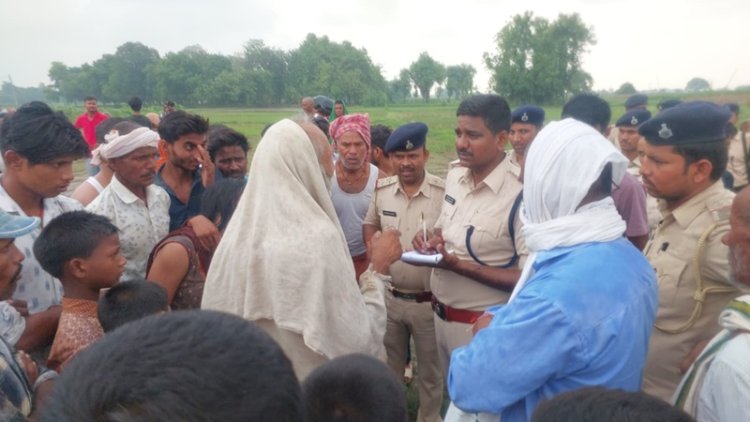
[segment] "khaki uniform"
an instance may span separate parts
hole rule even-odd
[[[728,284],[729,276],[728,247],[720,241],[729,228],[729,213],[734,194],[724,188],[721,181],[717,181],[707,189],[670,212],[664,208],[664,203],[660,201],[663,219],[644,251],[656,271],[659,285],[659,308],[649,347],[649,352],[644,372],[643,390],[666,401],[670,400],[682,376],[679,369],[680,363],[700,341],[710,338],[720,330],[717,320],[720,312],[739,291]],[[707,289],[701,312],[692,318],[697,303],[694,298],[698,288],[694,258],[699,251],[699,264],[703,290]],[[699,245],[705,236],[704,247],[699,249]]]
[[[646,208],[648,221],[649,233],[653,233],[662,217],[658,205],[658,200],[646,192]],[[628,163],[627,172],[636,178],[640,182],[642,183],[642,178],[640,174],[641,163],[639,157],[637,157]]]
[[[736,189],[743,187],[748,184],[747,168],[742,139],[743,132],[739,132],[729,143],[728,152],[728,157],[727,170],[734,176],[734,183],[733,187]],[[745,133],[747,147],[750,148],[750,134]]]
[[[453,251],[459,259],[474,262],[468,251],[466,244],[467,231],[470,225],[474,227],[471,243],[472,250],[479,259],[491,266],[500,266],[508,264],[514,255],[514,243],[510,240],[509,217],[514,202],[523,188],[519,178],[520,168],[512,165],[507,157],[481,182],[475,187],[470,168],[458,167],[449,171],[446,180],[446,190],[440,218],[435,226],[441,228],[447,251]],[[431,277],[431,286],[433,294],[438,301],[453,308],[481,312],[491,306],[507,302],[510,293],[481,284],[474,280],[448,270],[434,268]],[[452,349],[468,344],[472,337],[471,324],[445,321],[435,315],[436,335],[443,370],[446,374]],[[514,268],[522,269],[527,252],[521,233],[520,206],[512,223],[515,230],[515,248],[520,258]]]
[[[522,167],[518,160],[518,159],[514,150],[510,150],[512,151],[507,152],[506,159],[509,163],[513,169],[513,173],[521,174]]]
[[[388,363],[399,377],[403,375],[410,335],[414,338],[419,385],[420,405],[417,421],[441,421],[440,413],[443,395],[443,375],[439,364],[431,304],[429,300],[417,303],[417,300],[393,296],[399,293],[422,293],[429,290],[431,268],[414,266],[398,261],[391,265],[392,287],[396,292],[386,292],[387,323],[384,341],[388,357]],[[395,228],[401,232],[401,243],[403,248],[411,248],[411,239],[423,229],[421,218],[423,214],[427,230],[431,230],[439,217],[444,193],[444,181],[436,176],[426,173],[424,180],[417,193],[410,199],[403,190],[396,175],[378,180],[375,191],[363,224],[375,226],[379,229]]]

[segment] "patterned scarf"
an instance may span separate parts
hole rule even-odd
[[[684,410],[694,416],[696,415],[699,395],[706,374],[714,358],[726,343],[739,334],[745,333],[750,335],[750,294],[733,299],[720,315],[719,323],[724,329],[709,342],[683,378],[672,399],[675,406]]]
[[[330,125],[329,132],[335,143],[345,132],[354,132],[360,135],[369,149],[371,144],[370,119],[368,114],[360,114],[352,114],[344,115],[334,120]]]

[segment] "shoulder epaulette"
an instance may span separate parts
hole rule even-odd
[[[398,182],[398,176],[394,175],[394,176],[385,177],[385,178],[378,179],[376,184],[376,188],[380,188],[392,185]]]

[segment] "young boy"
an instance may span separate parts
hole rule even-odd
[[[45,103],[32,102],[21,107],[10,117],[3,122],[0,132],[0,150],[7,166],[0,180],[0,209],[16,215],[40,217],[42,227],[59,214],[81,208],[81,203],[61,195],[74,179],[73,164],[75,160],[89,156],[89,148],[80,133],[63,114],[54,112]],[[50,343],[55,332],[59,318],[62,289],[59,281],[43,270],[31,252],[34,241],[42,229],[39,227],[17,238],[15,243],[25,257],[21,276],[11,302],[24,317],[15,323],[23,333],[16,344],[17,348],[29,352],[42,349]]]
[[[126,261],[120,251],[120,245],[117,228],[105,217],[83,211],[76,211],[60,215],[48,224],[34,244],[34,253],[45,270],[62,281],[64,292],[61,317],[47,363],[49,367],[59,372],[78,352],[103,336],[103,331],[97,317],[97,303],[101,289],[110,287],[117,283],[124,269]]]
[[[154,282],[141,279],[120,283],[109,289],[98,301],[98,319],[105,333],[109,332],[120,326],[147,316],[169,311],[168,297],[165,288]]]

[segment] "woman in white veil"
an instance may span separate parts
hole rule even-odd
[[[229,312],[255,322],[276,339],[292,362],[300,380],[325,361],[344,354],[361,353],[382,357],[386,314],[383,296],[388,266],[400,257],[401,250],[397,233],[386,232],[373,240],[371,267],[361,278],[358,286],[345,239],[329,195],[332,170],[331,151],[324,134],[312,124],[283,120],[269,128],[254,154],[247,185],[212,261],[205,285],[202,308]]]

